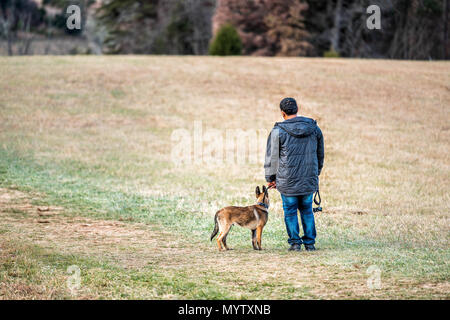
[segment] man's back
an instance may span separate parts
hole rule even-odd
[[[324,154],[323,138],[322,133],[316,122],[312,119],[304,117],[295,117],[276,124],[269,137],[266,156],[266,179],[270,182],[276,180],[277,189],[284,195],[289,196],[294,196],[310,194],[318,191],[318,177],[323,166]],[[279,142],[278,153],[278,162],[276,172],[272,166],[274,165],[273,161],[277,156],[271,152],[276,152],[277,148],[273,144]]]

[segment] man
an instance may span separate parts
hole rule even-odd
[[[309,118],[297,116],[298,106],[294,98],[284,98],[280,104],[281,114],[285,121],[276,124],[268,137],[265,162],[265,177],[270,187],[277,188],[282,198],[286,228],[289,237],[288,242],[291,246],[289,251],[300,251],[303,243],[307,251],[315,251],[316,229],[312,205],[314,193],[319,189],[319,176],[323,167],[324,153],[323,135],[315,120]],[[304,235],[300,239],[297,209],[300,211],[301,219]]]

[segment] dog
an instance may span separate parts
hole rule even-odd
[[[215,226],[210,238],[211,242],[219,232],[219,235],[216,240],[220,251],[230,250],[226,243],[228,233],[233,225],[238,225],[251,230],[253,250],[262,250],[261,243],[262,232],[268,220],[268,214],[269,202],[268,189],[263,185],[261,193],[259,186],[257,186],[255,191],[258,204],[246,207],[239,207],[231,206],[223,208],[215,213]]]

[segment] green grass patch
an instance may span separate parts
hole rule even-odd
[[[120,179],[93,169],[79,162],[70,161],[37,163],[30,157],[24,157],[4,149],[0,149],[0,186],[9,188],[13,187],[23,191],[36,191],[46,194],[41,200],[35,200],[35,204],[44,205],[57,205],[65,207],[67,214],[107,219],[140,222],[158,225],[177,234],[182,233],[188,235],[191,240],[210,245],[209,236],[213,228],[212,215],[192,210],[195,199],[185,199],[180,197],[144,196],[137,193],[118,191],[114,187],[121,183]],[[413,249],[398,243],[392,243],[388,241],[360,235],[354,228],[345,228],[328,216],[318,216],[317,221],[320,234],[319,247],[324,253],[323,263],[332,265],[337,259],[341,265],[350,265],[361,262],[365,265],[375,264],[381,267],[387,272],[400,275],[427,278],[436,278],[448,281],[449,275],[447,262],[450,257],[447,249],[431,248]],[[270,216],[268,225],[264,232],[263,245],[269,249],[280,250],[280,254],[284,254],[287,247],[285,229],[283,219],[277,216]],[[251,247],[250,232],[246,229],[235,227],[230,233],[229,245],[237,249],[247,249]],[[15,214],[21,214],[21,212],[11,212]]]

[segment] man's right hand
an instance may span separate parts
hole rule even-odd
[[[271,188],[276,189],[276,181],[274,181],[269,183],[268,184],[268,188],[271,189]]]

